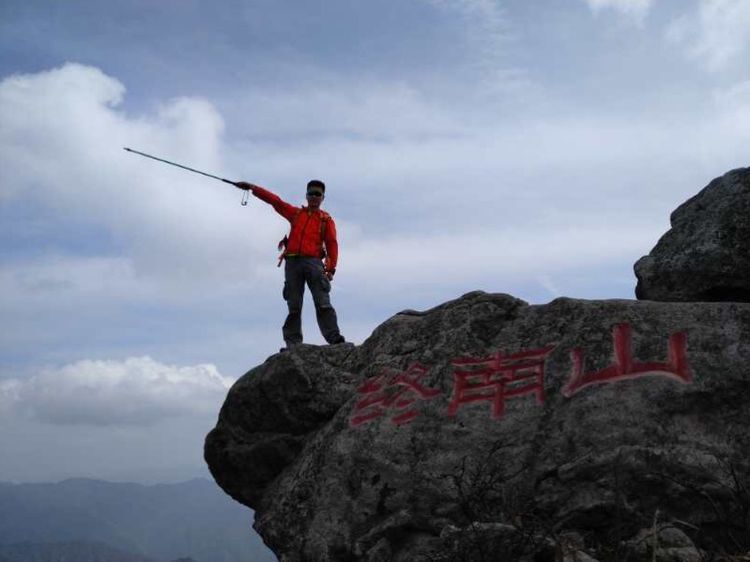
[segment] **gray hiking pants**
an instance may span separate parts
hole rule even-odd
[[[285,280],[283,294],[288,306],[288,315],[283,326],[283,336],[287,345],[302,343],[301,315],[305,282],[312,295],[315,306],[317,321],[322,335],[328,343],[338,343],[343,341],[338,326],[336,313],[330,302],[330,295],[331,285],[324,273],[324,267],[321,259],[304,257],[288,257],[285,261]]]

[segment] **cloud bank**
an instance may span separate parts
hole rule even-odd
[[[696,11],[677,18],[667,29],[667,37],[673,42],[684,47],[689,57],[698,61],[711,71],[720,71],[726,69],[730,64],[744,60],[750,49],[750,4],[745,0],[700,0]]]
[[[55,369],[49,369],[29,378],[0,380],[0,414],[21,414],[37,420],[53,424],[103,426],[153,425],[173,417],[202,417],[215,415],[234,380],[221,375],[214,365],[207,364],[183,367],[162,364],[147,356],[117,361],[84,360]]]
[[[653,0],[585,0],[592,11],[596,13],[606,9],[610,9],[630,18],[638,23],[642,23],[648,14],[652,6]]]
[[[136,275],[168,283],[172,278],[180,281],[172,287],[190,285],[193,281],[216,277],[218,265],[228,278],[250,275],[249,261],[236,260],[237,234],[247,228],[248,218],[262,225],[272,222],[255,208],[243,214],[238,213],[239,192],[225,185],[123,152],[122,147],[127,146],[209,170],[221,170],[223,121],[213,106],[204,100],[191,98],[170,99],[149,115],[129,116],[121,107],[126,88],[117,80],[90,66],[70,64],[39,74],[10,76],[0,82],[0,148],[0,198],[8,202],[18,200],[53,210],[56,217],[94,229],[101,228],[107,235],[109,244],[99,243],[100,257],[126,254]],[[252,255],[255,238],[246,238],[243,245]],[[66,250],[75,251],[83,240],[74,240]]]

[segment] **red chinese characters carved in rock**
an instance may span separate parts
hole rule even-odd
[[[408,423],[418,416],[418,412],[414,405],[417,401],[433,399],[442,393],[439,389],[426,387],[420,382],[430,370],[419,363],[413,363],[406,371],[398,373],[384,373],[378,376],[367,380],[358,388],[358,392],[362,397],[355,405],[349,424],[354,427],[364,424],[384,415],[389,411],[394,414],[391,418],[391,422],[397,425]]]
[[[540,405],[544,402],[544,367],[546,358],[556,345],[550,345],[542,348],[505,355],[499,352],[489,357],[477,359],[471,358],[453,359],[454,379],[453,396],[448,409],[448,416],[455,416],[461,405],[481,401],[491,402],[492,406],[491,412],[492,418],[498,419],[503,417],[505,409],[505,400],[509,398],[533,394]]]
[[[632,338],[631,327],[629,323],[622,323],[614,326],[612,335],[614,351],[614,362],[609,366],[599,371],[583,374],[583,351],[579,348],[574,349],[570,352],[573,363],[573,369],[570,379],[562,391],[563,395],[569,397],[587,387],[595,384],[610,383],[650,375],[656,375],[665,376],[684,384],[692,383],[692,378],[686,357],[687,335],[684,331],[671,334],[668,341],[668,358],[666,362],[638,362],[633,359],[631,348]]]

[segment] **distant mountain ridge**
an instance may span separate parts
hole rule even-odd
[[[231,500],[213,482],[200,478],[176,484],[143,485],[77,478],[55,483],[23,484],[0,483],[0,546],[0,562],[15,562],[20,559],[11,557],[9,547],[23,543],[38,545],[45,543],[72,544],[98,544],[143,558],[134,558],[133,562],[169,561],[189,557],[197,562],[260,562],[276,560],[250,528],[251,521],[246,509]],[[81,562],[80,557],[65,559]],[[27,558],[24,562],[37,559]]]
[[[102,543],[78,541],[79,542],[51,543],[31,543],[27,542],[0,546],[0,562],[140,562],[158,562],[153,559],[110,547]]]

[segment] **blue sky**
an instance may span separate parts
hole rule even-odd
[[[0,6],[0,303],[5,328],[0,344],[0,480],[51,480],[72,476],[148,481],[178,479],[202,472],[201,444],[232,381],[279,349],[285,312],[275,246],[288,227],[259,200],[240,207],[240,193],[229,186],[123,152],[124,145],[227,177],[263,184],[291,202],[302,204],[306,180],[317,176],[328,183],[325,207],[337,220],[342,254],[332,296],[346,338],[360,344],[378,324],[403,308],[427,308],[475,289],[509,293],[536,304],[558,298],[632,298],[635,281],[631,265],[667,231],[669,212],[715,177],[747,163],[750,140],[750,4],[744,0],[384,0],[315,0],[64,2],[8,0]],[[304,316],[305,341],[322,344],[309,301]]]

